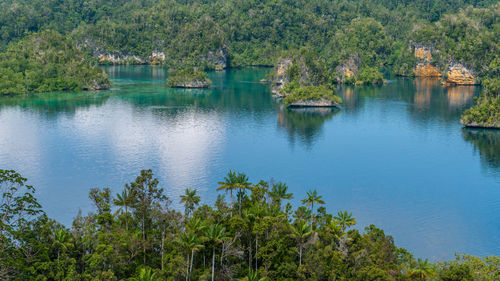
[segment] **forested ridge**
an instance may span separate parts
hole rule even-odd
[[[35,189],[27,184],[27,180],[14,171],[0,170],[0,190],[3,195],[0,199],[0,279],[7,280],[255,280],[492,280],[500,279],[500,259],[494,256],[481,258],[468,255],[459,255],[453,260],[434,264],[425,259],[415,258],[405,249],[397,247],[392,237],[372,224],[362,232],[355,228],[356,220],[352,213],[342,210],[333,215],[326,212],[322,196],[315,190],[308,191],[298,207],[292,207],[289,200],[294,198],[285,183],[261,181],[253,184],[245,174],[230,171],[219,183],[219,196],[213,204],[204,204],[195,189],[188,189],[178,198],[167,198],[161,184],[151,170],[143,170],[134,181],[124,186],[121,192],[113,195],[109,188],[92,188],[88,195],[94,206],[94,212],[87,214],[78,213],[71,226],[65,226],[47,217],[36,198]],[[184,205],[184,211],[180,212],[172,207],[173,199]]]
[[[5,49],[10,42],[19,40],[30,33],[48,29],[53,29],[74,39],[80,46],[90,48],[96,53],[110,53],[122,55],[136,55],[146,59],[155,51],[165,52],[167,66],[190,65],[215,68],[213,56],[227,56],[229,65],[234,66],[259,65],[273,65],[280,51],[298,49],[303,46],[311,47],[325,57],[329,68],[333,69],[355,53],[363,66],[393,66],[412,59],[408,54],[409,41],[427,42],[443,48],[444,60],[452,59],[465,60],[473,66],[480,66],[476,53],[483,54],[486,58],[498,56],[498,23],[499,7],[494,0],[478,0],[404,1],[382,0],[377,1],[321,0],[310,1],[302,0],[247,1],[240,0],[218,1],[161,1],[157,0],[127,1],[122,0],[104,1],[54,0],[48,1],[2,0],[0,14],[0,49]],[[476,69],[482,73],[484,69]],[[473,6],[479,9],[467,8]]]

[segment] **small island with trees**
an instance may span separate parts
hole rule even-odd
[[[0,95],[16,95],[55,91],[96,90],[109,89],[111,84],[107,74],[97,66],[97,61],[87,53],[77,48],[74,41],[54,31],[45,31],[25,37],[18,42],[10,44],[8,49],[0,55]]]
[[[288,107],[332,107],[337,106],[342,102],[341,98],[335,95],[335,89],[333,86],[333,78],[328,72],[324,62],[318,54],[307,48],[303,48],[298,51],[287,51],[278,62],[272,75],[272,88],[273,96],[277,98],[283,98],[284,104]]]
[[[476,101],[476,105],[468,109],[463,113],[461,121],[465,127],[472,127],[483,128],[500,129],[500,79],[494,78],[483,81],[485,88],[481,94],[481,95]]]
[[[173,88],[208,88],[211,84],[211,80],[207,78],[207,73],[205,72],[199,71],[195,68],[191,67],[188,67],[183,69],[170,71],[169,76],[167,80],[167,86]]]

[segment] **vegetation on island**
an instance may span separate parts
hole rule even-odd
[[[341,98],[335,95],[335,89],[333,86],[333,78],[328,71],[323,59],[315,52],[308,48],[301,48],[301,50],[285,52],[272,73],[273,91],[276,96],[284,98],[284,105],[289,106],[300,103],[304,106],[332,106],[341,103]]]
[[[12,95],[27,94],[39,92],[79,90],[93,90],[109,88],[111,83],[104,71],[98,68],[95,61],[91,60],[87,54],[78,49],[73,41],[54,31],[44,31],[29,36],[13,44],[4,52],[0,54],[0,95]]]
[[[7,280],[364,280],[499,280],[500,258],[493,256],[483,258],[460,254],[453,260],[432,264],[426,259],[416,259],[406,250],[395,245],[394,239],[373,225],[366,227],[363,233],[353,227],[357,221],[349,211],[340,211],[335,215],[327,213],[322,196],[315,190],[309,191],[298,207],[294,209],[288,200],[294,198],[284,183],[262,181],[252,184],[246,174],[231,172],[219,183],[219,190],[229,194],[229,201],[221,194],[213,204],[203,204],[195,189],[189,189],[177,200],[185,206],[183,214],[171,207],[172,201],[166,197],[160,183],[150,170],[143,170],[134,181],[124,186],[123,190],[114,196],[109,188],[92,188],[88,195],[96,210],[86,215],[79,213],[69,228],[46,216],[35,197],[34,188],[26,184],[27,180],[14,171],[0,170],[0,190],[3,195],[0,199],[0,279]]]
[[[463,113],[461,121],[464,126],[469,127],[494,128],[500,129],[500,79],[497,78],[484,81],[485,88],[480,97],[476,99],[476,105],[468,109]]]
[[[335,95],[335,89],[323,85],[319,86],[299,86],[294,83],[285,85],[284,91],[288,93],[283,100],[283,103],[288,106],[296,104],[301,102],[304,104],[310,101],[320,101],[324,104],[338,105],[342,102],[341,98]]]
[[[207,73],[198,70],[192,67],[189,67],[184,69],[176,70],[169,71],[169,75],[167,79],[167,86],[171,87],[190,88],[208,88],[211,84],[211,80],[207,78]]]

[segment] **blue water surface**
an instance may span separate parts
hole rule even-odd
[[[345,101],[340,109],[288,110],[271,97],[269,84],[258,82],[272,70],[265,68],[249,68],[209,73],[214,85],[208,90],[169,89],[165,86],[166,70],[160,67],[136,66],[106,67],[114,85],[110,91],[45,94],[30,98],[14,98],[0,99],[0,168],[18,170],[37,190],[37,195],[48,215],[69,226],[80,209],[84,214],[93,210],[88,194],[89,189],[95,187],[109,187],[115,192],[120,192],[125,183],[133,181],[141,169],[152,168],[175,207],[180,209],[179,196],[187,188],[197,188],[205,203],[212,203],[217,196],[216,185],[230,169],[245,172],[254,183],[262,179],[286,182],[294,194],[293,204],[298,207],[307,190],[316,189],[323,197],[328,211],[333,213],[345,209],[353,213],[361,230],[372,223],[393,236],[398,246],[407,248],[417,256],[438,260],[452,258],[455,252],[482,255],[500,255],[500,131],[463,129],[459,122],[462,111],[473,104],[473,97],[479,94],[479,87],[442,87],[439,80],[395,78],[380,86],[339,87],[338,93]]]

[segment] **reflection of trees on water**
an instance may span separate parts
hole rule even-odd
[[[335,115],[341,111],[335,108],[295,108],[291,109],[283,108],[278,112],[278,127],[285,129],[288,134],[291,143],[295,143],[296,138],[297,138],[307,145],[311,145],[320,133],[325,122],[330,119]]]
[[[490,167],[494,169],[500,169],[500,130],[471,129],[467,128],[462,128],[462,134],[463,138],[473,144],[474,146],[479,152],[482,162],[486,164]]]
[[[106,101],[115,93],[112,91],[101,91],[91,92],[84,91],[80,92],[59,92],[47,93],[25,96],[4,97],[0,98],[0,109],[15,106],[24,109],[28,109],[48,118],[53,118],[61,114],[65,114],[74,115],[77,110],[81,108],[88,108],[92,106],[100,106],[106,103]]]

